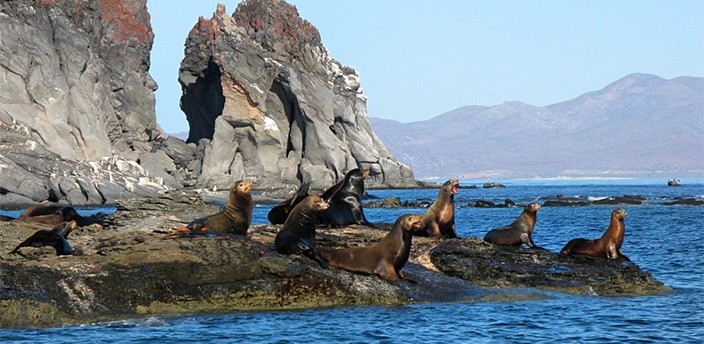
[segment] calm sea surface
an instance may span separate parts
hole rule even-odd
[[[519,204],[544,201],[557,195],[589,197],[640,195],[646,198],[644,205],[624,206],[628,213],[623,252],[642,268],[674,289],[663,296],[630,297],[577,296],[545,292],[547,299],[533,301],[417,304],[393,307],[354,307],[268,312],[244,312],[171,317],[154,317],[58,328],[15,330],[0,330],[0,343],[73,343],[77,342],[106,343],[116,342],[155,343],[183,340],[190,342],[217,343],[247,342],[266,343],[320,342],[377,343],[417,342],[518,343],[560,343],[571,342],[594,343],[650,342],[661,343],[702,343],[704,338],[704,206],[667,206],[662,203],[678,197],[695,197],[704,200],[704,180],[682,180],[682,187],[667,187],[664,180],[619,179],[615,180],[521,180],[498,181],[508,186],[502,189],[460,189],[456,199],[456,223],[459,236],[483,236],[489,229],[509,223],[522,212],[520,208],[471,208],[462,206],[479,199],[502,203],[507,197]],[[539,246],[557,252],[569,240],[576,237],[598,238],[608,226],[610,214],[615,206],[583,206],[579,207],[544,207],[539,211],[533,239]],[[394,196],[402,200],[435,199],[438,190],[369,190],[370,195],[382,198]],[[423,209],[365,209],[370,222],[392,222],[403,213],[421,213]],[[255,206],[253,224],[266,223],[266,215],[271,206]],[[477,185],[481,187],[482,182],[463,181],[462,185]]]

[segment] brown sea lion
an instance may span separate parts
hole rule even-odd
[[[63,222],[50,230],[39,230],[18,245],[13,251],[9,252],[11,254],[20,254],[19,249],[23,247],[35,247],[50,246],[55,248],[57,255],[69,255],[72,253],[72,249],[67,239],[71,231],[78,227],[76,221],[71,221],[67,222]]]
[[[376,275],[392,283],[405,278],[400,271],[408,260],[410,254],[412,239],[412,232],[421,225],[421,217],[407,214],[398,218],[390,232],[376,244],[368,247],[355,247],[340,249],[321,249],[321,256],[332,266],[356,273]]]
[[[293,196],[278,204],[271,209],[267,215],[267,217],[271,224],[283,224],[288,216],[291,210],[303,199],[307,196],[310,188],[310,183],[306,182],[301,184]]]
[[[419,229],[413,233],[424,236],[437,237],[444,236],[452,238],[457,238],[454,219],[454,195],[458,193],[457,189],[459,185],[459,180],[448,180],[442,186],[435,201],[422,215],[422,222]]]
[[[610,221],[610,225],[601,237],[593,240],[580,238],[570,240],[564,247],[560,253],[564,255],[586,255],[611,259],[622,258],[628,261],[631,260],[622,254],[621,248],[625,233],[625,227],[624,218],[628,215],[624,209],[618,208],[612,211]]]
[[[315,238],[316,232],[315,228],[319,218],[319,214],[330,207],[322,198],[316,195],[311,195],[306,197],[297,205],[293,209],[275,238],[275,248],[278,253],[285,254],[301,254],[319,263],[322,267],[327,268],[328,264],[321,256],[316,247],[316,242]]]
[[[326,211],[322,213],[320,219],[321,223],[335,227],[352,224],[356,224],[374,227],[365,217],[363,210],[362,198],[364,194],[364,180],[370,175],[370,170],[356,168],[348,172],[343,180],[334,185],[321,195],[324,200],[329,203],[329,207]]]
[[[489,231],[485,236],[483,240],[492,244],[518,246],[525,244],[532,248],[540,248],[532,241],[532,236],[537,217],[537,213],[540,208],[540,205],[536,203],[531,203],[525,207],[521,215],[509,225],[504,227],[495,228]]]
[[[93,224],[97,224],[104,225],[105,220],[104,219],[94,215],[88,216],[81,216],[73,207],[65,205],[45,201],[37,205],[24,210],[17,219],[23,221],[48,224],[52,226],[56,226],[62,222],[75,221],[79,227],[87,226]]]
[[[179,229],[179,233],[188,234],[204,234],[208,233],[222,235],[234,234],[239,235],[246,235],[251,222],[253,207],[253,202],[251,194],[252,182],[247,180],[241,180],[234,183],[230,190],[229,197],[224,209],[222,212],[193,220],[185,227]]]

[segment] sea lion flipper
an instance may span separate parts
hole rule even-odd
[[[428,233],[428,236],[432,237],[436,237],[441,236],[441,234],[440,229],[437,222],[434,221],[429,224],[427,229]]]
[[[320,196],[325,202],[330,202],[330,201],[335,194],[341,189],[343,185],[345,180],[344,179],[339,182],[333,185]]]
[[[294,206],[304,198],[308,196],[308,193],[310,189],[310,182],[305,182],[300,185],[296,192],[294,197],[292,199],[290,206],[292,207]]]
[[[537,248],[538,246],[533,242],[532,238],[529,233],[528,233],[525,232],[520,235],[521,239],[522,242],[531,248]]]

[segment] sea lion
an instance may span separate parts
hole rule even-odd
[[[31,217],[45,215],[50,215],[54,214],[58,211],[67,205],[61,204],[53,203],[49,201],[43,201],[43,202],[34,206],[25,209],[17,218],[21,220]]]
[[[376,275],[391,283],[404,279],[401,270],[408,260],[410,254],[412,239],[412,232],[421,226],[421,216],[406,215],[399,216],[390,232],[376,244],[368,247],[355,247],[340,249],[321,249],[321,256],[332,266],[356,273]]]
[[[483,240],[492,244],[518,246],[525,244],[532,248],[540,248],[532,241],[532,236],[537,217],[537,213],[540,208],[540,205],[536,203],[531,203],[525,207],[521,215],[508,226],[495,228],[489,231],[485,236]]]
[[[228,200],[223,211],[215,214],[193,220],[185,227],[180,228],[177,232],[183,234],[187,233],[191,235],[208,233],[212,234],[225,235],[229,234],[246,235],[251,222],[253,207],[253,202],[251,194],[252,182],[247,180],[239,180],[232,185],[230,191]]]
[[[459,180],[448,180],[442,185],[435,201],[422,215],[422,222],[419,229],[413,233],[421,236],[439,237],[444,236],[452,238],[457,238],[454,219],[454,195],[458,193],[457,189],[459,185]]]
[[[68,206],[61,206],[56,208],[53,206],[49,206],[48,209],[58,209],[55,212],[47,214],[42,214],[41,212],[32,214],[32,216],[27,216],[23,217],[22,213],[18,220],[27,222],[40,223],[46,224],[52,226],[57,226],[63,222],[73,221],[77,220],[79,216],[75,208]]]
[[[83,216],[78,213],[75,208],[65,205],[48,202],[45,201],[37,205],[24,210],[17,219],[28,222],[43,223],[55,226],[62,222],[75,221],[79,227],[87,226],[93,224],[105,225],[105,220],[104,219],[94,215],[88,216]]]
[[[609,226],[601,237],[593,240],[580,238],[570,240],[563,248],[560,253],[564,255],[586,255],[611,259],[622,258],[628,261],[631,260],[622,254],[621,248],[625,233],[625,226],[624,219],[628,214],[623,208],[617,208],[612,211]]]
[[[18,245],[13,251],[9,252],[11,254],[20,254],[19,249],[23,247],[34,247],[51,246],[55,248],[57,255],[69,255],[72,253],[72,249],[67,240],[69,234],[78,226],[76,221],[71,221],[67,222],[63,222],[50,230],[39,230]]]
[[[320,213],[328,209],[329,205],[320,197],[316,195],[311,195],[306,197],[294,207],[280,230],[275,237],[275,248],[278,253],[285,254],[301,254],[317,262],[324,268],[328,268],[328,264],[321,256],[316,248],[315,229]]]
[[[320,217],[321,223],[329,225],[334,227],[355,224],[364,225],[374,227],[365,217],[361,200],[364,193],[364,180],[369,176],[370,170],[357,168],[348,172],[343,180],[334,185],[320,196],[329,203],[329,207]]]
[[[310,188],[310,183],[306,182],[301,184],[298,188],[294,195],[282,202],[273,207],[268,213],[267,217],[271,224],[283,224],[288,216],[291,210],[303,199],[308,196],[308,192]]]

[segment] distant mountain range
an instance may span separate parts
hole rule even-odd
[[[650,74],[631,74],[599,90],[582,95],[572,100],[543,107],[513,101],[494,106],[464,106],[425,121],[403,123],[391,120],[372,118],[372,125],[375,132],[400,161],[410,165],[417,178],[483,178],[588,177],[704,177],[704,77],[680,77],[668,80]]]

